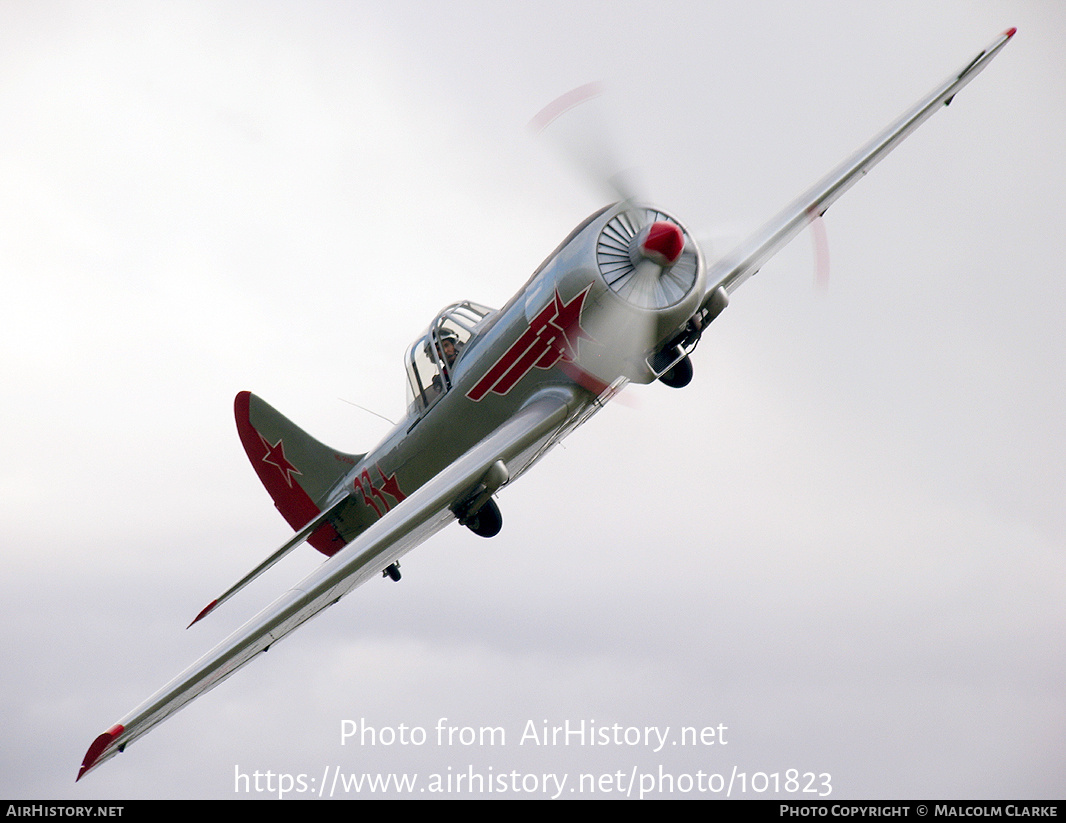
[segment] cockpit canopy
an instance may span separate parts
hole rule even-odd
[[[411,413],[421,415],[451,388],[457,374],[461,374],[463,356],[471,342],[488,324],[496,310],[468,301],[448,305],[440,312],[423,335],[410,346],[405,357],[405,363],[408,374],[408,406]]]

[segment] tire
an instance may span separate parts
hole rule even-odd
[[[490,498],[467,523],[467,527],[474,533],[482,537],[488,538],[496,536],[502,530],[502,515],[494,500]]]
[[[682,388],[688,385],[693,376],[693,368],[690,358],[686,356],[658,379],[664,384],[673,388]]]

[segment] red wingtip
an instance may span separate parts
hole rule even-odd
[[[1017,30],[1017,27],[1011,27],[1003,33],[1008,39],[1013,37]]]
[[[86,754],[75,782],[80,780],[95,764],[105,749],[119,736],[124,732],[124,728],[121,724],[117,724],[97,737],[90,746]]]
[[[219,600],[215,599],[206,606],[187,627],[187,629],[203,618],[217,606]]]

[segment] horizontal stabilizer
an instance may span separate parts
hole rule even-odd
[[[329,520],[343,505],[351,494],[346,492],[309,522],[282,546],[250,572],[205,607],[189,625],[188,628],[195,624],[222,603],[227,600],[280,560],[287,554],[306,540],[321,525]]]

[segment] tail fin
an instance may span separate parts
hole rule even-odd
[[[311,437],[257,396],[245,391],[236,396],[234,407],[239,436],[250,461],[278,509],[292,528],[298,530],[319,514],[326,502],[326,497],[340,479],[366,456],[342,453],[328,447]],[[326,522],[308,538],[312,546],[329,557],[343,547],[344,542],[332,524]]]

